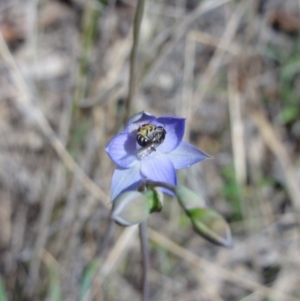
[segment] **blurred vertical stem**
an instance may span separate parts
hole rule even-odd
[[[139,231],[141,247],[142,255],[143,276],[143,301],[148,301],[149,299],[149,279],[148,275],[150,262],[149,257],[148,234],[147,236],[147,220],[146,220],[139,225]]]
[[[125,106],[124,123],[125,125],[131,114],[133,100],[135,95],[136,87],[136,56],[138,47],[139,37],[140,30],[143,16],[144,8],[146,0],[139,0],[137,4],[137,5],[134,22],[133,27],[133,43],[130,56],[130,67],[129,82],[128,95]]]
[[[82,19],[82,43],[83,47],[79,67],[77,72],[76,87],[74,98],[73,113],[75,114],[78,108],[78,104],[81,99],[86,96],[88,80],[87,81],[88,76],[87,74],[90,55],[96,34],[97,24],[98,19],[101,13],[101,7],[98,1],[92,0],[87,1]]]
[[[126,100],[124,117],[123,122],[125,125],[131,114],[133,100],[135,95],[137,79],[136,81],[136,56],[138,47],[139,37],[140,30],[143,16],[144,8],[146,0],[138,0],[133,27],[133,43],[130,56],[130,70],[129,79],[128,96]],[[149,301],[149,285],[148,281],[149,261],[149,251],[147,233],[147,224],[148,223],[144,222],[139,225],[139,229],[141,246],[142,253],[143,273],[143,301]]]
[[[53,265],[53,266],[49,268],[50,276],[49,296],[49,299],[52,301],[62,301],[61,290],[61,285],[59,277],[59,273],[57,269],[57,266]]]

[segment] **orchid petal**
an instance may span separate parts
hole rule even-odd
[[[155,118],[155,116],[148,112],[144,111],[137,113],[130,117],[126,125],[127,126],[132,123],[138,122],[144,120],[148,118]]]
[[[121,133],[116,136],[111,141],[106,148],[106,151],[113,162],[117,164],[119,166],[125,168],[131,167],[137,162],[136,149],[136,139],[134,135],[129,133]]]
[[[111,200],[113,201],[120,193],[131,190],[135,190],[138,186],[140,183],[142,178],[140,172],[140,164],[136,164],[134,167],[125,169],[123,168],[117,167],[114,172],[112,179],[111,190]]]
[[[157,118],[153,115],[147,112],[143,111],[144,112],[141,112],[132,116],[129,120],[125,128],[125,132],[131,132],[131,133],[137,130],[141,125],[149,123],[150,123]]]
[[[175,169],[179,169],[186,168],[196,163],[204,160],[211,157],[206,154],[192,145],[192,144],[184,142],[181,142],[179,146],[174,150],[170,153],[168,155],[169,160],[173,163]]]
[[[177,178],[176,174],[175,169],[172,163],[168,158],[168,157],[162,154],[157,153],[153,154],[152,154],[143,160],[142,159],[141,168],[141,172],[144,177],[150,180],[163,182],[176,186],[177,184]],[[173,194],[168,191],[166,191],[167,193],[171,194]]]
[[[160,145],[159,145],[157,149],[161,152],[164,153],[168,153],[172,151],[179,145],[183,138],[185,127],[185,120],[184,118],[172,117],[164,116],[166,117],[160,117],[156,119],[155,124],[159,124],[159,125],[164,127],[166,131],[166,136],[164,142]]]

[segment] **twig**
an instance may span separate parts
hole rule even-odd
[[[296,172],[292,163],[289,155],[286,149],[280,140],[277,136],[274,129],[271,124],[263,114],[259,110],[255,109],[251,109],[250,114],[252,119],[258,128],[267,145],[275,155],[279,161],[282,167],[283,173],[285,177],[286,181],[286,185],[287,191],[291,199],[293,205],[298,214],[298,216],[300,212],[300,189],[297,180]],[[299,220],[299,215],[298,217],[298,222]]]
[[[105,279],[114,269],[121,258],[121,257],[125,255],[125,249],[129,246],[132,239],[135,235],[137,230],[137,226],[133,226],[125,229],[115,245],[112,250],[111,250],[109,255],[102,266],[98,274],[99,278],[98,279],[98,283],[101,284]]]
[[[115,227],[115,222],[113,219],[109,218],[109,220],[107,224],[107,228],[105,232],[105,234],[98,249],[98,251],[99,257],[103,257],[107,251],[111,243]]]
[[[149,299],[149,281],[148,276],[150,263],[149,256],[148,236],[147,235],[147,221],[142,222],[144,223],[139,224],[139,232],[141,247],[142,255],[143,275],[143,301],[148,301]]]
[[[235,66],[229,67],[228,78],[228,99],[230,116],[231,132],[232,142],[232,146],[234,158],[234,165],[236,178],[238,183],[242,186],[245,184],[247,172],[246,165],[246,158],[244,140],[244,127],[243,120],[241,95],[238,90],[237,82],[238,76],[237,70]]]
[[[185,9],[176,7],[176,8],[170,5],[161,4],[160,2],[156,3],[152,1],[148,7],[146,7],[146,11],[149,13],[174,18],[179,18],[183,17],[185,13]],[[136,7],[136,1],[126,0],[122,0],[123,3],[129,5],[133,7]]]
[[[138,46],[140,29],[143,16],[144,8],[145,4],[145,0],[139,0],[137,5],[133,29],[133,43],[131,51],[130,60],[130,71],[129,86],[128,97],[126,101],[126,104],[124,118],[124,123],[125,125],[130,116],[134,97],[136,88],[136,55]]]
[[[241,50],[241,46],[234,42],[229,45],[220,44],[218,40],[213,36],[203,31],[197,30],[191,30],[188,34],[187,38],[192,41],[200,43],[204,45],[209,46],[214,48],[223,47],[222,51],[223,50],[227,52],[232,55],[236,56],[239,55],[239,54]],[[252,51],[248,51],[252,54],[254,52]]]
[[[198,101],[194,103],[199,103],[205,97],[207,92],[214,77],[223,59],[224,55],[224,49],[229,49],[241,19],[245,12],[250,2],[246,2],[242,1],[237,7],[234,12],[233,12],[222,37],[210,61],[209,62],[204,74],[201,78],[201,80],[194,94],[194,98]]]
[[[53,267],[58,270],[61,275],[65,278],[71,279],[71,281],[75,284],[79,286],[80,284],[78,279],[66,269],[64,265],[62,265],[62,263],[57,261],[57,259],[49,252],[45,249],[43,249],[41,253],[42,254],[39,254],[40,259],[50,268],[51,267]]]
[[[72,181],[68,195],[67,200],[64,211],[62,221],[65,227],[69,227],[72,223],[75,218],[77,211],[78,194],[79,194],[81,187],[76,175],[74,175]],[[95,131],[93,131],[87,140],[87,146],[85,151],[82,157],[82,161],[80,164],[81,169],[87,173],[90,173],[93,166],[96,155],[98,151],[98,146],[95,141]]]
[[[60,192],[59,189],[63,171],[61,162],[59,162],[53,166],[52,177],[48,187],[48,191],[44,200],[38,224],[38,229],[39,231],[33,247],[33,251],[30,263],[26,290],[28,295],[31,296],[35,289],[39,278],[39,272],[41,260],[41,254],[46,244],[48,235],[48,226],[53,210],[56,200]]]
[[[27,283],[27,290],[29,294],[33,293],[35,287],[38,280],[40,264],[41,262],[41,256],[39,256],[42,252],[47,242],[48,232],[49,228],[49,224],[55,203],[55,202],[61,193],[62,188],[61,184],[64,173],[64,168],[60,161],[53,166],[52,175],[45,198],[43,204],[39,220],[37,237],[33,249],[33,254],[30,262],[29,271],[29,275]],[[59,135],[61,138],[61,142],[65,145],[67,141],[66,137],[67,137],[69,131],[70,125],[70,101],[64,110],[61,120],[60,119]]]
[[[215,287],[213,287],[209,280],[206,278],[206,274],[204,277],[204,273],[201,273],[198,268],[191,264],[190,263],[190,268],[196,278],[200,284],[203,284],[201,286],[208,298],[213,301],[224,301],[224,300],[219,294]]]
[[[185,17],[179,25],[175,27],[171,34],[171,41],[170,43],[160,57],[156,59],[154,64],[144,77],[142,81],[143,88],[146,88],[150,86],[157,72],[162,65],[165,61],[176,45],[184,35],[192,24],[202,15],[233,0],[213,0],[211,1],[205,1],[198,6],[196,10],[195,10]]]
[[[266,287],[249,279],[244,278],[240,275],[231,271],[221,267],[204,259],[185,249],[152,229],[148,229],[148,233],[151,240],[152,240],[166,249],[170,252],[192,264],[193,266],[197,266],[204,269],[214,273],[216,277],[219,277],[225,280],[240,286],[244,288],[249,290],[256,291],[261,295],[267,297],[272,297],[276,295],[280,300],[289,301],[299,301],[299,299],[274,289]]]
[[[93,282],[95,286],[101,286],[108,275],[112,273],[112,272],[118,264],[121,258],[126,255],[126,250],[129,246],[131,241],[135,236],[138,227],[136,226],[126,228],[121,235],[106,259],[100,267],[100,268],[94,277]],[[92,293],[92,287],[90,287],[83,298],[83,300],[87,300],[89,295],[90,300],[94,300],[95,296],[95,289]]]
[[[86,97],[89,82],[87,69],[89,65],[89,60],[91,53],[92,48],[95,37],[95,32],[97,20],[99,16],[99,12],[96,7],[97,1],[93,0],[88,0],[90,1],[86,1],[86,4],[84,8],[84,12],[82,20],[82,25],[83,29],[82,36],[82,40],[83,48],[77,72],[76,82],[74,95],[73,108],[73,115],[78,111],[78,105],[82,98]]]
[[[33,120],[50,143],[64,164],[71,172],[75,173],[82,184],[94,197],[102,201],[104,205],[108,206],[108,196],[86,175],[74,160],[66,149],[49,124],[47,120],[39,108],[32,103],[29,91],[26,83],[20,72],[14,59],[0,31],[0,53],[4,61],[11,72],[11,75],[19,91],[19,96],[16,100],[19,110]]]
[[[109,62],[107,75],[102,78],[101,77],[101,81],[97,81],[91,89],[90,97],[81,101],[80,106],[86,108],[93,106],[100,105],[105,102],[110,103],[109,98],[116,99],[119,97],[111,94],[116,93],[116,90],[121,89],[122,91],[122,95],[126,93],[123,90],[125,90],[127,94],[127,79],[120,75],[123,73],[119,70],[124,70],[124,68],[127,68],[126,62],[130,52],[130,48],[132,45],[132,32],[130,32],[125,39],[115,41],[113,45],[109,47],[109,51],[104,57],[103,61]]]
[[[184,71],[184,75],[183,88],[180,112],[186,119],[185,135],[189,140],[190,130],[190,125],[192,113],[193,90],[192,85],[194,79],[195,53],[196,49],[196,45],[195,41],[189,38],[189,35],[187,35],[185,45]]]

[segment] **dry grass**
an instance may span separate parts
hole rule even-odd
[[[197,236],[174,200],[167,198],[163,211],[149,218],[149,234],[151,251],[150,300],[254,300],[300,300],[299,278],[300,138],[300,21],[300,1],[261,0],[153,1],[147,0],[145,8],[136,66],[136,90],[132,105],[133,112],[145,110],[157,115],[179,115],[187,118],[185,138],[215,158],[179,173],[179,180],[204,196],[209,205],[226,217],[232,227],[235,247],[229,251],[212,245]],[[0,116],[0,300],[102,300],[106,301],[139,300],[141,285],[140,248],[135,227],[124,229],[109,224],[109,198],[110,182],[114,167],[104,152],[104,147],[122,126],[128,92],[130,52],[132,41],[132,30],[136,1],[109,1],[105,4],[95,0],[28,1],[0,1],[0,83],[1,87]]]

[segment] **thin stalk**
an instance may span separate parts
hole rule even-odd
[[[156,187],[156,186],[165,188],[175,193],[175,191],[176,187],[170,184],[158,181],[154,181],[150,180],[147,179],[145,183],[146,186],[152,186]]]
[[[142,256],[143,276],[143,301],[148,301],[149,299],[149,276],[148,278],[150,262],[149,255],[148,235],[147,234],[147,221],[142,222],[144,223],[139,224],[139,233],[141,246]]]
[[[130,56],[130,65],[129,84],[128,95],[125,106],[124,123],[125,125],[127,121],[128,120],[131,113],[133,100],[135,95],[136,85],[136,57],[138,46],[140,29],[143,16],[144,9],[145,3],[146,0],[139,0],[137,6],[136,11],[133,28],[133,43]]]
[[[130,56],[130,70],[129,79],[128,96],[125,105],[125,111],[123,123],[126,124],[127,120],[128,120],[131,113],[133,100],[135,95],[136,85],[136,56],[138,47],[139,35],[142,20],[144,9],[144,5],[146,0],[139,0],[137,6],[136,11],[133,28],[133,43]],[[149,264],[149,252],[147,232],[147,225],[146,221],[139,225],[139,229],[141,248],[142,254],[143,276],[143,301],[149,301],[149,282],[148,278]]]

